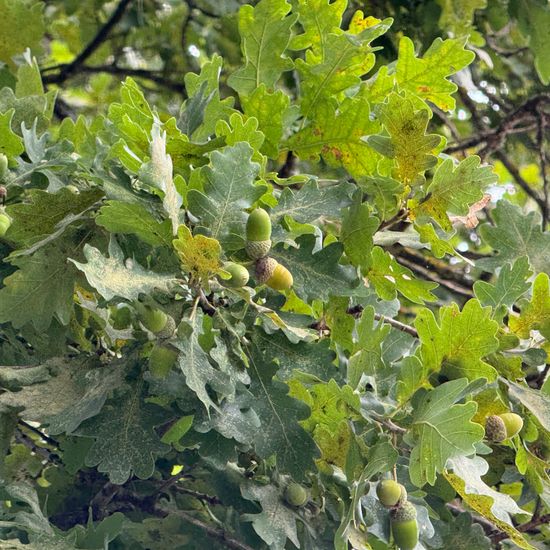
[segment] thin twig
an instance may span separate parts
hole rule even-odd
[[[119,22],[131,0],[121,0],[105,24],[99,30],[92,40],[72,62],[62,67],[57,77],[57,83],[63,83],[73,73],[78,71],[80,66],[98,49],[107,38],[112,28]]]
[[[250,546],[241,542],[235,538],[226,531],[218,527],[214,527],[183,510],[176,510],[166,509],[159,506],[156,506],[154,510],[163,515],[174,515],[180,517],[185,521],[204,531],[210,537],[219,541],[223,542],[226,548],[234,550],[255,550]]]

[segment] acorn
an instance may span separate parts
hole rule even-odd
[[[7,215],[7,214],[0,212],[0,237],[3,237],[6,233],[11,225],[11,220]]]
[[[307,501],[307,492],[305,488],[301,485],[295,482],[292,482],[286,486],[284,492],[284,497],[287,503],[295,507],[300,507],[304,505]]]
[[[257,208],[249,215],[246,226],[246,238],[245,249],[250,259],[257,260],[266,256],[271,248],[271,221],[268,213],[263,208]]]
[[[246,285],[249,279],[249,274],[247,269],[243,266],[239,264],[233,262],[229,262],[224,265],[224,270],[228,272],[232,276],[228,279],[220,279],[220,281],[224,286],[232,288],[239,288]]]
[[[153,348],[149,357],[149,368],[154,377],[161,378],[165,378],[175,364],[178,354],[174,348],[163,345],[157,344]]]
[[[506,426],[504,420],[499,416],[495,415],[491,415],[486,418],[485,425],[485,432],[486,438],[490,441],[497,443],[504,441],[507,437],[507,431]]]
[[[4,180],[5,177],[8,171],[8,159],[6,155],[2,153],[0,153],[0,180]]]
[[[419,534],[416,511],[414,507],[411,503],[407,502],[402,506],[394,509],[390,512],[391,524],[391,529],[395,544],[401,550],[413,550],[418,543],[419,538]]]
[[[502,421],[505,427],[507,439],[513,437],[519,433],[523,427],[523,420],[518,414],[514,413],[505,413],[498,415]]]
[[[288,290],[293,284],[293,277],[289,270],[274,259],[269,257],[261,258],[256,262],[256,278],[258,283],[265,284],[271,288],[277,290]]]
[[[159,331],[155,332],[155,335],[160,339],[165,339],[169,338],[173,336],[176,329],[176,325],[175,321],[171,316],[167,315],[166,318],[166,322],[163,328]]]
[[[154,308],[140,302],[136,302],[136,308],[141,322],[145,328],[154,333],[159,333],[165,328],[168,321],[168,316],[161,310],[157,308]]]
[[[385,507],[395,507],[401,500],[406,501],[406,490],[402,485],[391,479],[380,480],[376,488],[376,493],[379,500]]]

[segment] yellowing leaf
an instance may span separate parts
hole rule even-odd
[[[173,245],[178,253],[184,269],[190,273],[193,280],[207,284],[208,278],[220,271],[221,267],[221,247],[218,241],[200,234],[193,236],[188,227],[184,225],[179,226],[177,239],[173,240]]]
[[[429,117],[428,112],[423,109],[416,111],[412,100],[403,97],[393,92],[385,104],[379,105],[377,113],[389,136],[379,135],[369,137],[368,142],[375,150],[387,157],[395,159],[396,169],[396,178],[404,183],[422,183],[424,179],[423,175],[426,170],[434,166],[437,160],[433,153],[441,141],[441,136],[433,134],[426,134]]]

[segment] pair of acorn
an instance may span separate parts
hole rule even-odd
[[[496,415],[491,415],[486,418],[485,425],[485,434],[488,440],[492,442],[499,443],[513,437],[519,433],[523,427],[523,419],[518,414],[509,412]]]
[[[385,507],[390,509],[391,532],[395,543],[400,550],[413,550],[418,543],[419,537],[416,508],[407,500],[407,492],[404,486],[396,481],[389,479],[384,479],[377,484],[376,491],[377,496],[381,504]]]
[[[258,208],[251,212],[247,220],[245,249],[249,258],[255,261],[255,273],[256,281],[260,284],[264,284],[276,290],[287,290],[293,285],[293,277],[289,270],[268,255],[271,248],[271,221],[268,213],[263,208]],[[230,274],[230,278],[222,281],[225,286],[236,288],[244,286],[248,282],[249,276],[248,270],[242,265],[232,262],[227,262],[224,266],[224,270]]]

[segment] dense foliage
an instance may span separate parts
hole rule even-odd
[[[550,336],[550,246],[547,159],[550,121],[550,7],[546,0],[390,0],[363,2],[340,0],[180,0],[132,2],[1,0],[0,81],[0,448],[0,549],[39,549],[367,549],[408,548],[431,549],[545,548],[550,538],[550,379],[547,362]]]

